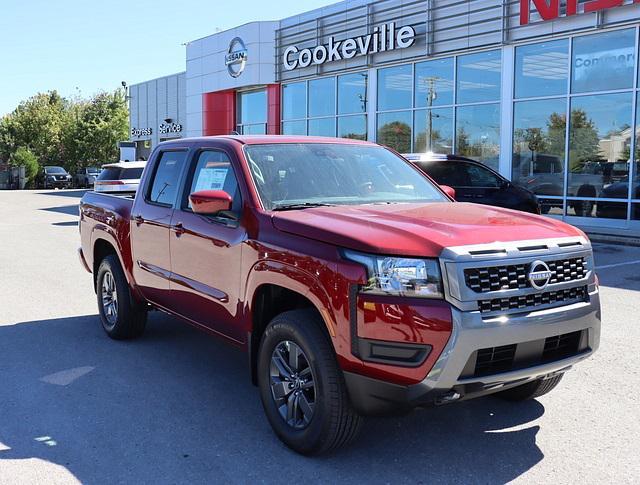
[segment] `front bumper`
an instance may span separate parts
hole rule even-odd
[[[403,386],[345,371],[345,379],[352,403],[360,413],[368,415],[393,414],[406,411],[412,408],[436,405],[479,397],[520,385],[539,378],[565,372],[573,365],[587,358],[599,348],[601,315],[598,289],[593,287],[588,301],[547,309],[497,317],[484,318],[480,312],[464,312],[452,307],[453,331],[447,345],[425,379],[418,384]],[[506,346],[515,347],[515,354],[512,367],[498,372],[477,373],[478,351],[501,348]],[[567,335],[579,335],[579,341],[570,355],[558,353],[555,359],[544,358],[544,348],[549,339]]]

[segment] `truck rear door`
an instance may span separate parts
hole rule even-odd
[[[144,186],[140,187],[133,207],[131,219],[131,239],[134,279],[145,298],[151,302],[162,307],[169,308],[170,294],[171,261],[169,240],[173,213],[179,191],[178,189],[188,153],[187,149],[159,151],[148,169],[152,171],[146,178]]]
[[[239,342],[245,342],[244,330],[238,323],[240,306],[241,258],[242,243],[246,238],[246,232],[241,218],[242,200],[236,175],[232,161],[232,155],[220,149],[210,148],[196,153],[191,162],[182,195],[173,217],[170,241],[172,277],[172,304],[176,312],[196,323]],[[224,190],[232,197],[233,207],[229,213],[214,217],[195,214],[190,208],[189,195],[200,190]]]

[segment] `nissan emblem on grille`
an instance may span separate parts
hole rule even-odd
[[[533,288],[540,290],[544,290],[548,285],[554,274],[546,263],[541,261],[536,261],[531,264],[531,269],[529,273],[528,278]]]

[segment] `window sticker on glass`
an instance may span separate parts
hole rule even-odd
[[[207,164],[207,166],[200,170],[194,192],[205,190],[223,190],[229,169],[228,165],[222,167],[218,164]]]

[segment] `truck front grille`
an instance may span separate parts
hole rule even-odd
[[[580,343],[582,332],[580,331],[558,336],[550,337],[546,339],[542,358],[545,361],[553,361],[574,355]]]
[[[583,286],[554,291],[515,296],[507,298],[501,298],[482,300],[478,301],[479,307],[481,313],[504,312],[511,310],[534,308],[540,306],[549,304],[562,303],[568,304],[580,301],[585,301],[588,297],[588,286]]]
[[[469,370],[464,373],[460,377],[481,377],[525,368],[555,361],[574,356],[588,349],[586,330],[583,330],[540,340],[491,348],[480,349],[471,356],[465,368]],[[524,351],[519,351],[520,346],[524,346]],[[532,348],[537,350],[531,351]]]
[[[508,371],[512,368],[517,346],[514,344],[506,346],[482,349],[478,351],[476,360],[475,373],[476,376],[483,375],[488,375]]]
[[[485,293],[502,290],[531,288],[531,284],[528,277],[531,267],[531,262],[526,264],[473,268],[465,269],[464,276],[467,287],[477,293]],[[553,275],[548,284],[562,283],[584,279],[587,273],[585,257],[546,261]]]

